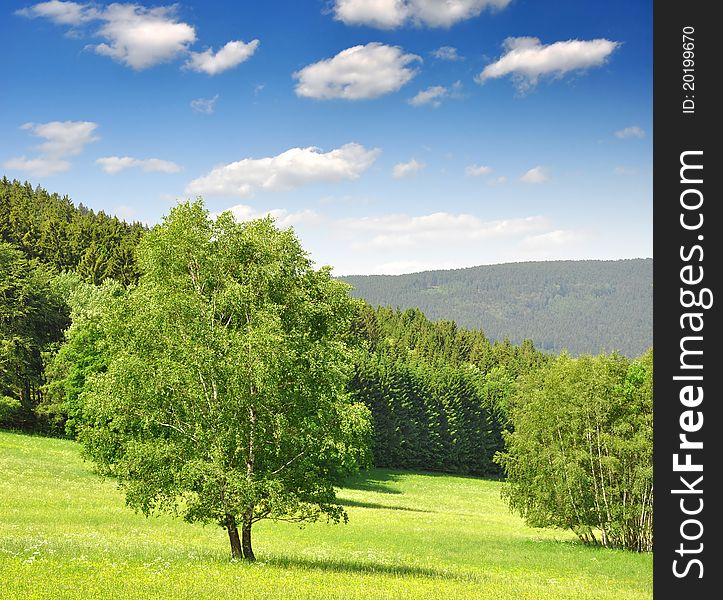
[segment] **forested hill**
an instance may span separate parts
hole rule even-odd
[[[401,275],[348,276],[341,278],[353,286],[353,295],[364,299],[371,304],[403,308],[418,307],[432,320],[444,319],[453,320],[460,326],[473,329],[481,328],[490,340],[508,339],[517,344],[530,338],[538,349],[558,352],[566,348],[572,355],[617,350],[628,356],[637,356],[652,345],[653,260],[649,258],[611,261],[586,260],[513,263],[449,270],[430,271]]]
[[[48,192],[39,186],[34,187],[28,182],[11,181],[4,177],[0,181],[0,243],[5,242],[11,244],[29,259],[34,259],[56,272],[73,269],[83,280],[99,285],[105,278],[112,278],[124,284],[135,282],[139,276],[134,256],[135,247],[147,229],[142,223],[128,223],[102,211],[96,212],[81,204],[77,206],[66,196]]]

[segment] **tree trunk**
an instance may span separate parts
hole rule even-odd
[[[239,537],[236,521],[233,515],[226,513],[226,528],[228,532],[232,554],[232,558],[237,559],[243,558],[244,554]]]
[[[243,556],[246,560],[251,561],[255,561],[255,556],[252,549],[251,534],[251,528],[252,526],[251,519],[245,517],[242,526],[242,536],[241,540],[243,551]]]

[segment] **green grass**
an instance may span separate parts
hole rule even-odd
[[[97,477],[80,457],[79,447],[73,442],[0,432],[0,598],[283,598],[344,599],[397,598],[461,599],[652,598],[652,555],[583,547],[565,531],[531,529],[508,511],[499,494],[504,483],[473,478],[379,470],[350,481],[338,494],[349,514],[348,525],[311,524],[302,529],[292,524],[261,523],[253,529],[257,564],[231,562],[226,533],[220,527],[191,525],[168,517],[144,518],[127,508],[114,482]]]

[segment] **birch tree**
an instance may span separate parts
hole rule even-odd
[[[212,220],[200,200],[175,207],[164,221],[145,236],[138,248],[139,284],[107,307],[104,335],[111,353],[106,372],[93,376],[82,395],[84,424],[78,436],[102,472],[118,477],[129,505],[147,514],[166,510],[193,522],[215,522],[227,530],[233,557],[254,560],[252,525],[264,518],[301,522],[326,517],[333,521],[346,520],[346,513],[336,502],[332,478],[365,460],[371,429],[368,409],[346,399],[345,386],[350,373],[352,349],[346,337],[355,307],[345,285],[333,279],[328,268],[316,270],[291,230],[278,230],[270,218],[238,224],[229,212]]]

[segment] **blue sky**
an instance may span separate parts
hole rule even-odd
[[[88,3],[5,1],[0,8],[0,51],[4,87],[0,99],[0,165],[5,176],[36,183],[95,209],[154,225],[180,199],[201,195],[212,212],[232,209],[240,220],[273,213],[281,226],[293,226],[317,263],[333,265],[337,274],[395,273],[529,260],[648,257],[652,255],[652,3],[631,1],[453,0],[291,0],[273,2]]]

